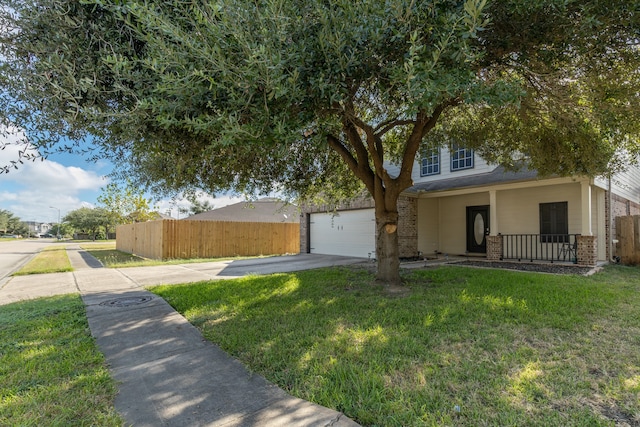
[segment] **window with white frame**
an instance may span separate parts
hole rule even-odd
[[[472,149],[468,149],[460,146],[456,144],[452,145],[451,158],[451,171],[455,171],[460,170],[474,168],[474,153]]]
[[[433,148],[428,152],[427,152],[425,157],[422,158],[421,163],[421,176],[435,175],[440,173],[440,152],[439,148]]]

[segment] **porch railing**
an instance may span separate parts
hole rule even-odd
[[[511,234],[507,235],[501,235],[502,239],[502,255],[501,259],[508,260],[528,261],[567,262],[577,263],[577,234]]]

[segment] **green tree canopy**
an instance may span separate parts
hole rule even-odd
[[[7,210],[0,209],[0,232],[3,234],[8,234],[27,235],[29,231],[28,227],[21,219],[11,212]]]
[[[212,210],[216,207],[207,200],[198,200],[197,195],[193,194],[187,197],[191,205],[188,209],[180,210],[189,215],[194,215]]]
[[[158,191],[200,189],[213,193],[225,190],[248,193],[277,191],[303,200],[319,195],[331,200],[348,197],[364,189],[375,199],[378,279],[398,283],[397,199],[412,183],[410,174],[421,145],[463,143],[493,161],[512,165],[521,158],[543,173],[599,175],[611,169],[621,153],[638,153],[640,15],[638,1],[612,2],[593,0],[416,1],[330,0],[221,0],[214,2],[84,0],[10,0],[0,13],[1,36],[0,115],[5,123],[24,129],[30,141],[42,150],[75,148],[64,143],[73,140],[81,148],[89,136],[97,157],[107,157],[120,164],[119,174]],[[387,168],[391,161],[400,167],[393,175]]]
[[[145,197],[144,191],[140,188],[133,185],[129,180],[124,186],[114,182],[101,189],[101,193],[97,198],[98,203],[108,212],[109,221],[112,226],[136,222],[142,222],[157,218],[157,214],[151,211],[150,205],[153,201]]]
[[[95,240],[102,227],[106,228],[109,224],[109,212],[103,208],[93,208],[83,207],[69,212],[62,220],[70,225],[78,232],[82,232],[87,233],[92,236],[92,239]]]

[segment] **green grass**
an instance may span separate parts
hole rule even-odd
[[[104,244],[102,245],[83,245],[82,248],[101,261],[104,266],[110,268],[117,268],[139,266],[159,265],[153,261],[124,252],[115,249],[115,244]]]
[[[117,387],[106,370],[103,355],[98,352],[90,335],[83,305],[79,296],[67,295],[0,306],[0,426],[123,426],[123,421],[115,411],[113,403]]]
[[[640,425],[640,269],[611,267],[591,278],[452,267],[406,272],[407,295],[396,296],[373,284],[372,274],[364,270],[328,269],[289,274],[153,288],[202,331],[206,338],[216,343],[248,366],[294,395],[336,409],[365,426],[515,425],[522,426],[603,426]]]
[[[30,261],[26,264],[18,271],[13,275],[21,275],[38,274],[73,271],[66,250],[65,246],[52,246],[43,250],[39,253]]]
[[[245,259],[249,257],[204,258],[184,259],[157,260],[140,257],[129,253],[120,251],[115,249],[115,243],[104,243],[100,244],[82,245],[81,247],[103,263],[104,267],[113,268],[140,267],[160,265],[169,265],[195,263],[214,262],[235,259]]]

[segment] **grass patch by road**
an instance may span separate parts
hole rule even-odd
[[[216,343],[248,366],[294,395],[337,409],[365,426],[516,425],[541,426],[588,426],[640,425],[640,270],[613,266],[592,277],[554,275],[452,267],[406,272],[407,296],[390,295],[374,283],[370,271],[349,269],[330,269],[175,286],[155,287],[151,290],[163,297],[202,331],[206,338]]]
[[[38,274],[73,271],[73,270],[68,257],[65,246],[56,245],[45,248],[40,252],[30,261],[26,264],[18,271],[13,275],[21,275]]]
[[[113,405],[116,392],[116,387],[105,366],[102,354],[98,352],[89,331],[82,302],[79,296],[67,295],[0,306],[0,425],[7,426],[123,426],[123,421],[116,412]]]
[[[105,267],[112,268],[117,268],[139,266],[159,265],[150,260],[124,252],[115,249],[115,243],[103,243],[101,244],[81,245],[81,248],[85,250],[100,261]]]
[[[140,257],[135,255],[120,251],[115,249],[115,242],[113,243],[89,244],[84,244],[80,247],[102,262],[105,267],[112,268],[140,267],[160,265],[170,265],[196,263],[213,262],[234,259],[245,259],[248,257],[224,258],[203,258],[185,259],[157,260]]]

